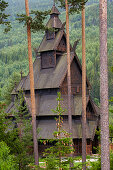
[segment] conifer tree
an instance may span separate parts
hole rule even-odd
[[[0,0],[0,24],[7,26],[6,27],[4,31],[7,32],[9,31],[11,27],[10,22],[7,21],[9,15],[8,15],[4,12],[7,7],[8,7],[8,3],[3,0]]]
[[[51,142],[55,141],[56,142],[55,145],[45,150],[44,156],[46,156],[46,160],[47,168],[48,170],[53,169],[60,169],[58,170],[66,169],[68,164],[69,165],[72,161],[73,163],[73,158],[66,156],[69,155],[72,151],[73,153],[73,148],[71,147],[72,143],[72,141],[71,134],[64,130],[63,125],[63,114],[65,111],[61,106],[61,102],[63,99],[61,98],[61,94],[59,91],[57,94],[57,107],[54,111],[52,108],[52,111],[56,114],[57,114],[56,120],[57,130],[53,132],[54,137],[55,138],[50,140]],[[62,161],[62,157],[66,157],[66,161]]]
[[[32,56],[31,41],[31,33],[30,24],[30,20],[28,20],[27,25],[27,32],[28,46],[28,50],[29,64],[29,68],[30,84],[30,88],[31,100],[31,104],[32,120],[32,124],[33,136],[34,150],[35,164],[38,165],[39,165],[38,149],[37,135],[36,124],[36,115],[35,102],[35,98],[34,83],[34,78],[33,69]],[[25,0],[26,14],[28,18],[29,16],[29,9],[28,0]]]

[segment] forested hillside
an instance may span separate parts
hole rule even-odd
[[[9,1],[9,6],[7,10],[7,13],[11,15],[10,18],[9,18],[12,24],[12,28],[11,31],[6,34],[3,33],[3,28],[1,25],[0,30],[0,78],[1,98],[2,100],[2,98],[8,83],[11,77],[12,73],[17,72],[20,74],[21,69],[23,71],[25,75],[28,73],[28,69],[27,48],[27,44],[26,27],[16,21],[16,15],[17,13],[22,14],[20,13],[25,13],[24,1],[22,0],[7,0],[8,3]],[[91,93],[94,99],[95,98],[99,99],[99,7],[98,0],[89,0],[86,7],[86,45],[87,75],[89,79],[92,86],[92,90]],[[113,59],[112,61],[113,52],[113,2],[109,2],[108,5],[108,43],[109,75],[109,96],[112,96],[113,86],[113,74],[111,71],[111,66],[113,66]],[[73,44],[75,40],[80,39],[80,41],[77,47],[77,54],[80,59],[82,55],[81,52],[81,14],[73,14],[75,15],[70,15],[70,38],[71,44]],[[42,10],[46,9],[46,10],[51,8],[52,6],[53,1],[43,0],[29,0],[30,4],[29,2],[30,9],[38,9]],[[35,54],[34,49],[38,47],[42,39],[43,33],[33,33],[32,36],[33,58],[36,58]],[[65,21],[65,11],[61,10],[61,16],[60,16],[62,21]]]

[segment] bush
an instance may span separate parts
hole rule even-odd
[[[91,170],[101,170],[101,157],[99,157],[98,161],[94,162],[91,163]],[[110,155],[110,170],[113,170],[113,152],[111,152]]]
[[[10,154],[10,150],[8,146],[7,146],[5,142],[1,141],[3,142],[0,142],[0,170],[15,170],[16,169],[17,170],[18,169],[16,165],[16,162],[14,160],[14,155],[12,155]]]

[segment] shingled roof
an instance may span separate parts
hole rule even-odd
[[[39,135],[38,133],[38,137],[41,137],[43,139],[52,139],[56,137],[53,136],[53,132],[56,131],[57,131],[56,124],[56,120],[50,119],[51,118],[44,120],[38,120],[38,126],[40,130]],[[72,132],[73,138],[76,138],[81,139],[82,137],[82,124],[80,120],[73,120],[72,125]],[[93,140],[96,128],[97,128],[97,122],[95,121],[88,121],[86,124],[86,136],[87,140],[88,138]],[[63,121],[63,129],[68,132],[68,121],[69,120],[65,119]],[[64,137],[62,133],[61,137]]]
[[[47,51],[56,50],[62,37],[64,33],[63,29],[62,31],[61,29],[60,31],[56,33],[56,35],[55,39],[47,40],[46,38],[46,34],[44,37],[37,51],[38,52],[43,52]]]
[[[60,13],[56,7],[55,4],[54,4],[51,10],[50,15],[55,14],[59,15]]]
[[[57,105],[57,100],[56,102],[57,94],[48,95],[46,94],[40,95],[36,94],[35,96],[36,102],[37,103],[38,101],[39,105],[38,108],[36,103],[36,114],[38,116],[55,116],[55,114],[52,110],[52,109],[56,109]],[[77,96],[72,96],[71,99],[71,107],[72,115],[75,116],[81,116],[82,114],[82,98],[79,94],[78,96],[76,95]],[[61,107],[66,110],[65,111],[63,114],[64,115],[68,115],[68,97],[67,95],[63,95],[61,96],[63,100],[61,102]],[[96,108],[95,108],[93,100],[92,103],[90,100],[90,99],[87,95],[87,108],[88,106],[88,102],[90,102],[92,107],[94,111],[94,116],[97,116],[98,118],[99,109],[96,105]],[[25,97],[25,100],[28,108],[31,114],[31,100],[30,95],[29,95]]]
[[[40,89],[55,88],[59,88],[62,82],[66,75],[67,71],[67,53],[64,53],[61,57],[58,63],[55,68],[45,69],[41,69],[41,58],[37,57],[33,65],[34,75],[34,88],[36,89]],[[30,90],[30,84],[29,73],[28,76],[27,76],[23,86],[24,90]],[[71,62],[72,62],[74,57],[74,53],[72,51],[70,58],[71,58]]]
[[[17,85],[13,90],[11,93],[12,94],[17,94],[21,88],[22,89],[23,89],[23,85],[26,78],[26,76],[23,76],[20,81]]]

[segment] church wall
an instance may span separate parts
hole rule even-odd
[[[55,67],[56,63],[56,55],[54,51],[47,51],[49,52],[45,52],[41,53],[41,68],[44,68],[42,69],[47,68],[51,68]]]
[[[78,65],[75,61],[74,59],[71,65],[71,87],[72,95],[82,95],[82,76]],[[67,93],[67,74],[61,86],[60,90],[62,94],[66,95]],[[86,94],[90,93],[88,91],[88,87],[86,90]]]
[[[77,156],[82,154],[82,139],[76,139],[72,140],[74,141],[74,156]],[[87,155],[91,155],[92,153],[92,141],[89,139],[87,139],[86,149],[86,153]]]
[[[60,51],[65,52],[66,50],[66,41],[64,37],[63,37],[60,42],[57,48],[57,51]]]

